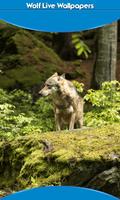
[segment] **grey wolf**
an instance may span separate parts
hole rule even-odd
[[[81,98],[77,92],[77,91],[72,82],[66,80],[64,76],[59,76],[58,73],[55,73],[46,81],[44,86],[42,90],[39,91],[39,95],[43,97],[44,96],[51,96],[52,102],[53,100],[55,118],[56,126],[56,130],[58,130],[58,131],[63,129],[66,127],[70,130],[74,129],[76,125],[76,127],[82,128],[83,124],[83,101],[82,96]]]

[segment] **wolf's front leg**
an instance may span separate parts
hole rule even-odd
[[[75,113],[72,113],[71,116],[69,126],[69,130],[73,130],[74,129],[75,121]]]

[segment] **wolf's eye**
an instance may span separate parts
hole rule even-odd
[[[52,87],[51,85],[47,85],[47,86],[50,90]]]

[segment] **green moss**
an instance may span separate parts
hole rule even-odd
[[[64,65],[64,64],[58,56],[52,49],[48,47],[30,32],[19,28],[16,28],[12,26],[4,26],[0,28],[0,68],[3,72],[3,74],[0,74],[0,87],[3,88],[11,88],[15,87],[19,85],[23,88],[27,89],[37,84],[41,84],[43,82],[51,75],[55,72],[57,71],[59,72]]]
[[[0,151],[1,177],[0,187],[5,186],[6,173],[7,175],[7,180],[10,186],[17,190],[22,189],[28,187],[32,187],[46,185],[64,185],[68,184],[73,185],[82,185],[88,180],[92,177],[96,175],[100,170],[105,170],[109,168],[117,165],[118,166],[120,162],[120,126],[116,126],[108,126],[101,128],[86,130],[67,131],[57,132],[29,134],[27,136],[17,137],[16,139],[9,141],[2,139],[0,143]],[[16,181],[17,185],[15,186]]]
[[[31,86],[40,82],[40,78],[41,74],[37,71],[38,70],[34,68],[36,67],[31,66],[29,67],[20,68],[9,70],[8,70],[6,74],[8,74],[8,76],[13,80],[14,78],[14,80],[22,85],[27,88],[27,87]],[[32,80],[31,78],[32,76]]]
[[[49,48],[53,47],[53,33],[43,32],[32,31],[32,33],[37,39],[41,41],[49,47],[51,47]]]
[[[15,84],[15,80],[13,80],[7,77],[8,76],[0,75],[0,88],[4,88],[13,87]]]

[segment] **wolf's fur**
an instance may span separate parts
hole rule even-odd
[[[68,126],[69,130],[71,130],[75,128],[75,125],[80,127],[81,129],[83,125],[83,101],[82,97],[79,96],[76,90],[76,89],[72,83],[64,78],[63,76],[60,76],[56,73],[55,72],[45,83],[45,84],[44,88],[38,93],[42,96],[46,96],[50,95],[52,98],[53,103],[54,105],[54,109],[56,125],[56,130],[59,130],[64,129],[65,126]]]

